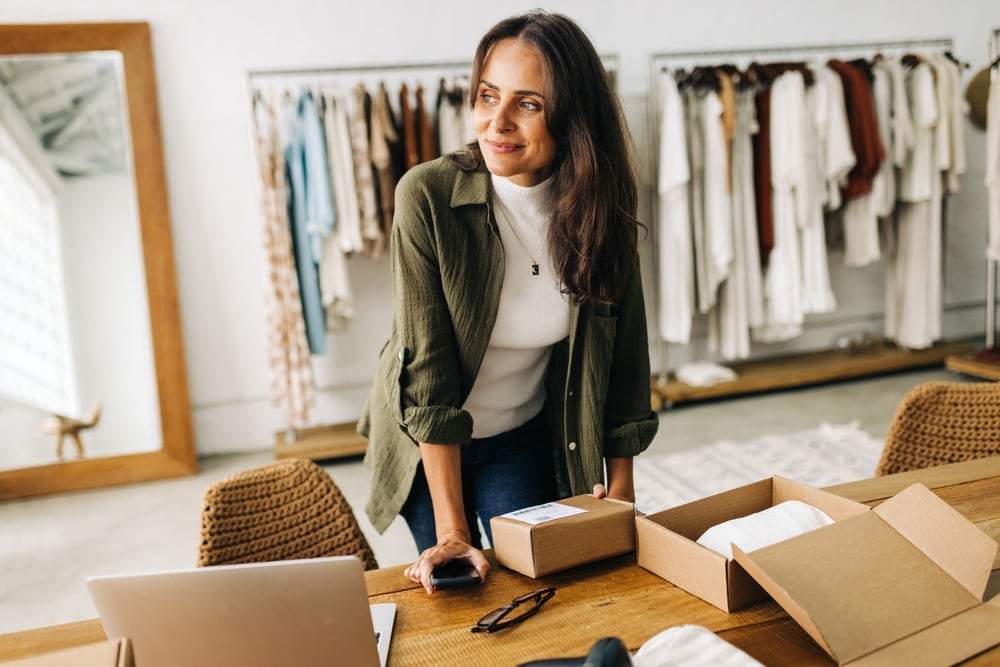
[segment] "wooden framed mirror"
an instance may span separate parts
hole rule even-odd
[[[8,266],[6,275],[0,269],[0,321],[0,375],[0,500],[4,500],[193,474],[197,467],[179,315],[150,31],[147,23],[0,24],[0,110],[12,119],[6,128],[0,121],[0,188],[22,177],[13,166],[31,159],[52,165],[51,173],[31,176],[44,192],[57,192],[54,254],[56,261],[24,259],[15,245],[0,243],[0,263]],[[123,183],[122,205],[113,213],[101,209],[106,202],[118,198],[106,189],[81,193],[83,183]],[[40,305],[33,292],[41,284],[55,285],[48,294],[63,309]],[[10,210],[0,204],[0,233],[7,218],[6,238],[18,238]],[[57,265],[60,280],[30,276],[32,269]],[[117,121],[122,140],[116,148],[101,144]],[[16,135],[34,135],[35,148],[17,149]],[[31,110],[33,118],[21,125],[13,111]],[[56,82],[53,94],[33,95],[31,91]],[[56,59],[62,72],[77,71],[76,78],[52,75]],[[43,102],[58,99],[70,110],[47,108]],[[59,366],[58,381],[49,383],[47,367]],[[34,239],[38,225],[31,223],[21,237]],[[111,435],[128,446],[101,446]],[[57,312],[61,325],[51,327],[50,314]],[[17,292],[12,302],[4,299],[4,289]],[[56,353],[37,342],[51,340]],[[88,329],[84,337],[76,334],[78,324]],[[60,451],[74,432],[79,438]],[[20,452],[5,463],[5,452]],[[20,440],[41,438],[38,446]]]

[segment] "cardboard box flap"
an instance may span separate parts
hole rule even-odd
[[[846,664],[980,604],[979,599],[953,579],[879,516],[870,511],[748,554],[734,547],[734,557],[789,614],[840,664]]]
[[[922,484],[913,484],[872,510],[924,553],[934,562],[980,600],[984,595],[998,548],[998,543]]]
[[[952,617],[927,629],[852,662],[850,667],[875,667],[881,665],[955,665],[1000,643],[1000,604],[981,604],[967,611]]]

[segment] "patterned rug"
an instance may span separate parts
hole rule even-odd
[[[781,435],[766,435],[745,443],[722,441],[696,448],[665,455],[641,455],[635,459],[636,504],[640,511],[649,513],[681,504],[775,475],[779,475],[817,487],[821,487],[871,477],[874,473],[884,443],[863,432],[857,423],[834,425],[823,423],[817,428]]]

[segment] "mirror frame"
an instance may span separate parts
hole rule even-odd
[[[157,97],[149,25],[144,22],[121,23],[19,24],[0,25],[0,55],[59,53],[114,50],[122,54],[135,184],[141,235],[162,435],[161,448],[155,451],[66,461],[18,469],[0,470],[0,500],[27,497],[195,474],[197,465],[180,322]]]

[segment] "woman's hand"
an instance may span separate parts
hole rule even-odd
[[[464,559],[470,562],[479,574],[480,582],[484,582],[490,566],[483,552],[469,545],[469,537],[456,531],[440,536],[438,544],[423,551],[415,562],[404,570],[404,575],[412,581],[421,584],[430,595],[435,589],[431,582],[431,575],[435,567],[442,565],[454,559]]]
[[[631,503],[635,503],[635,496],[633,476],[633,459],[629,457],[610,457],[606,459],[608,478],[608,485],[607,489],[603,484],[596,484],[593,489],[593,495],[598,499],[606,497]]]

